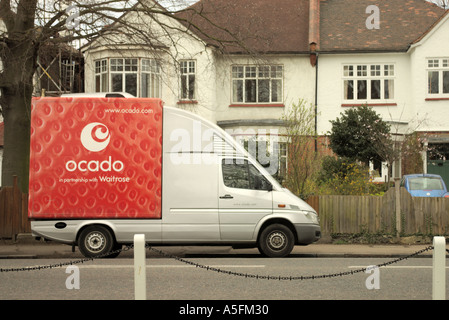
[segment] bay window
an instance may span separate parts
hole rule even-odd
[[[161,90],[160,69],[157,61],[153,59],[133,58],[110,58],[95,61],[95,92],[126,92],[138,97],[161,97]]]

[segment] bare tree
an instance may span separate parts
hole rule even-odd
[[[299,196],[307,197],[307,183],[318,170],[321,162],[319,155],[315,150],[316,133],[314,128],[315,116],[314,106],[301,99],[296,105],[295,102],[284,115],[282,119],[285,123],[285,131],[288,141],[288,145],[287,174],[284,182],[287,188]]]
[[[380,132],[374,129],[374,127],[368,126],[368,136],[376,151],[376,152],[382,161],[386,162],[387,168],[387,186],[391,185],[390,184],[392,168],[395,162],[402,160],[406,167],[414,168],[413,173],[417,173],[422,171],[422,161],[421,154],[423,151],[423,138],[421,138],[417,132],[418,128],[427,120],[425,118],[420,120],[412,119],[414,121],[410,121],[416,126],[414,128],[410,128],[402,132],[399,128],[399,123],[392,127],[389,125],[389,132]],[[389,118],[392,118],[391,113]]]
[[[14,175],[19,176],[19,183],[23,192],[28,191],[28,175],[30,140],[30,109],[33,90],[33,76],[36,70],[39,49],[48,43],[65,44],[75,41],[90,41],[99,37],[114,44],[117,34],[137,44],[141,44],[150,50],[161,48],[161,39],[166,39],[164,45],[168,46],[177,44],[171,35],[176,32],[185,34],[193,30],[204,39],[210,36],[216,44],[221,40],[210,35],[205,28],[194,25],[192,17],[201,16],[202,12],[189,7],[174,15],[174,11],[167,10],[154,1],[148,0],[108,0],[102,1],[86,0],[82,1],[46,0],[0,0],[0,18],[4,23],[4,31],[0,33],[0,57],[4,68],[0,74],[1,112],[5,123],[2,186],[12,185]],[[221,29],[226,43],[243,44],[232,33],[205,17],[201,21],[211,24],[213,30]],[[173,9],[178,11],[184,0],[170,0]]]

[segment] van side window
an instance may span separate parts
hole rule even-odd
[[[258,190],[271,190],[272,188],[271,183],[251,164],[247,160],[237,159],[222,159],[222,165],[223,179],[225,186],[233,188],[245,189]]]

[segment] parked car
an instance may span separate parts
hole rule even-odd
[[[412,174],[408,175],[404,175],[401,182],[401,187],[405,187],[410,194],[415,197],[445,197],[449,198],[449,194],[446,186],[443,179],[440,175],[432,174]]]

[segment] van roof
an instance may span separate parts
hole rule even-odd
[[[62,94],[61,97],[98,97],[117,98],[135,98],[134,96],[126,92],[95,92],[93,93],[76,93]]]

